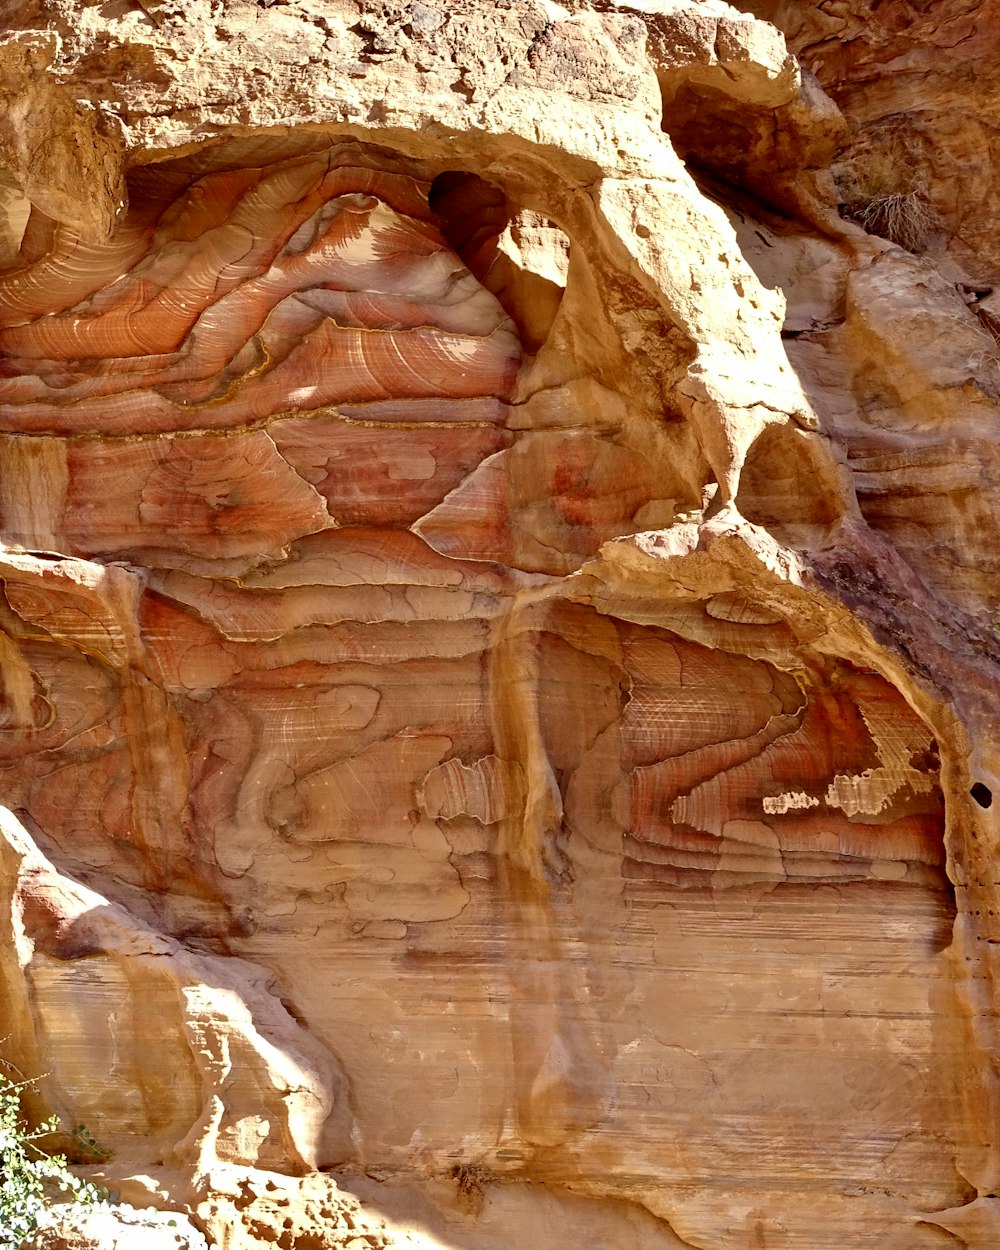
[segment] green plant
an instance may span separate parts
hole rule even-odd
[[[107,1199],[107,1193],[70,1171],[65,1155],[51,1152],[43,1144],[61,1131],[58,1118],[54,1116],[36,1127],[31,1127],[22,1109],[22,1093],[32,1082],[14,1080],[0,1072],[0,1250],[16,1250],[37,1225],[44,1212],[57,1202],[89,1206]],[[83,1127],[78,1125],[70,1134],[83,1152],[93,1159],[101,1157],[96,1142]]]

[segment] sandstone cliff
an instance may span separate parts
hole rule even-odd
[[[128,1200],[183,1211],[223,1250],[422,1244],[447,1248],[801,1250],[1000,1246],[995,956],[1000,937],[996,852],[1000,366],[991,291],[1000,266],[992,171],[997,22],[993,4],[758,4],[751,16],[714,0],[458,0],[0,0],[0,553],[3,696],[0,945],[4,1056],[38,1079],[38,1111],[86,1122],[112,1157],[99,1169]]]

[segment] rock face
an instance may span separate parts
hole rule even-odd
[[[847,276],[836,318],[800,323],[787,352],[819,412],[823,410],[852,464],[860,506],[870,525],[886,534],[947,600],[994,619],[997,560],[991,525],[997,508],[995,410],[1000,384],[997,354],[1000,266],[1000,225],[989,185],[999,69],[996,34],[1000,14],[992,4],[949,3],[876,6],[786,4],[780,1],[750,7],[788,32],[789,43],[844,111],[851,125],[833,166],[838,196],[855,217],[924,254],[919,260],[890,253]]]
[[[793,5],[743,15],[721,3],[192,3],[4,3],[0,307],[0,658],[3,678],[0,951],[7,1057],[38,1080],[37,1111],[85,1122],[113,1158],[101,1170],[133,1203],[183,1209],[222,1250],[277,1246],[625,1247],[784,1250],[997,1245],[996,831],[996,438],[1000,360],[977,282],[961,246],[927,234],[914,254],[838,215],[836,185],[860,128],[845,86],[846,121],[763,17],[782,23],[807,62],[812,28]],[[851,82],[863,59],[839,29],[812,61]],[[879,66],[904,36],[878,18]]]
[[[849,137],[834,165],[845,201],[855,204],[867,194],[918,195],[924,203],[926,246],[962,265],[977,282],[994,283],[1000,275],[996,211],[991,190],[992,137],[997,115],[995,84],[1000,68],[1000,54],[995,37],[1000,11],[994,0],[949,0],[932,4],[909,0],[898,4],[863,6],[840,0],[814,7],[784,0],[757,0],[748,6],[755,14],[779,26],[805,69],[815,74],[850,122]]]

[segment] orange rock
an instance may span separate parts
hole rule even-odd
[[[36,1111],[84,1121],[116,1155],[105,1174],[131,1201],[190,1211],[223,1249],[405,1244],[505,1247],[924,1247],[988,1237],[1000,1167],[996,1146],[996,712],[999,667],[990,471],[997,400],[989,326],[954,288],[956,246],[915,258],[837,215],[830,165],[847,126],[772,26],[722,5],[261,3],[104,5],[37,0],[7,15],[0,142],[0,769],[0,986],[9,1008],[3,1057],[39,1081]],[[858,36],[814,51],[857,114],[869,66],[920,53],[884,5],[865,34],[848,4],[805,16],[771,4],[801,50],[818,30]],[[985,61],[984,20],[948,7],[913,20],[941,43],[963,31]]]

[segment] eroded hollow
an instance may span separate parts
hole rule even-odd
[[[437,175],[430,187],[428,201],[446,239],[485,288],[493,293],[516,323],[527,350],[535,353],[547,339],[563,296],[569,259],[569,240],[553,221],[512,203],[503,190],[471,172],[450,171]]]
[[[794,547],[807,547],[819,541],[845,515],[844,483],[826,445],[814,434],[789,423],[777,423],[766,427],[751,447],[742,470],[737,501],[741,513],[749,520],[766,528],[780,541]]]

